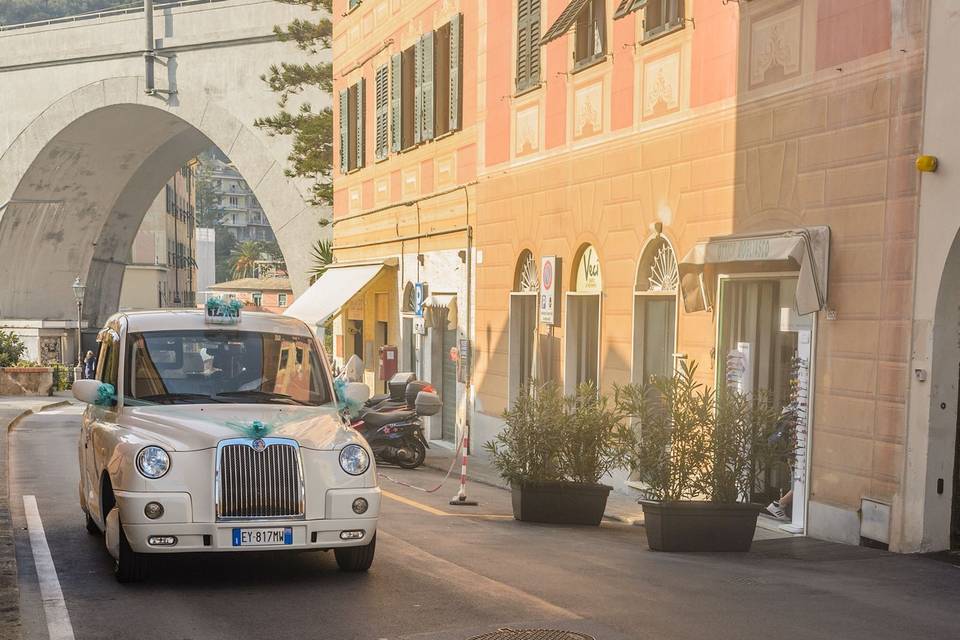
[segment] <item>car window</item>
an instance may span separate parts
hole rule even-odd
[[[326,374],[319,352],[312,338],[304,336],[220,329],[198,330],[135,332],[128,335],[125,395],[135,405],[137,401],[170,404],[215,403],[252,403],[320,405],[331,401]]]
[[[97,365],[96,377],[99,381],[117,386],[118,380],[119,358],[119,343],[113,332],[102,332],[100,339],[100,350]]]

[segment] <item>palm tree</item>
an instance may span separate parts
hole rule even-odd
[[[251,241],[246,241],[241,243],[231,252],[230,265],[232,270],[232,274],[235,279],[254,277],[256,269],[256,264],[261,258],[262,249],[259,242]]]
[[[312,250],[311,282],[315,281],[322,276],[333,261],[333,248],[330,240],[318,240]]]

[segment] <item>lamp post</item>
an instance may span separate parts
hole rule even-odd
[[[82,379],[82,371],[83,361],[82,350],[81,327],[82,309],[83,299],[86,287],[77,276],[72,286],[72,289],[77,305],[77,363],[75,373],[75,379]]]

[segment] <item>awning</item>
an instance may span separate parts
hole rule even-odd
[[[796,299],[798,313],[803,315],[820,310],[825,306],[827,298],[827,279],[829,264],[830,229],[826,225],[755,234],[733,235],[713,238],[695,245],[678,266],[685,309],[689,312],[704,310],[709,306],[716,273],[727,270],[739,273],[799,269]]]
[[[614,20],[622,18],[631,13],[643,8],[646,4],[648,0],[621,0],[613,16]]]
[[[329,318],[339,313],[343,306],[374,279],[386,266],[381,263],[348,266],[330,266],[321,277],[286,310],[283,314],[302,320],[312,327],[323,325]]]
[[[540,44],[544,45],[564,35],[576,21],[577,17],[586,4],[588,0],[571,0],[567,6],[541,39]]]
[[[452,330],[456,329],[458,322],[457,313],[458,315],[457,295],[454,293],[433,293],[426,298],[423,303],[423,313],[426,326],[440,329],[444,328]],[[443,322],[444,314],[446,317],[446,323]]]

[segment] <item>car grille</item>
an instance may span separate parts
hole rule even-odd
[[[304,505],[302,475],[298,445],[289,441],[276,442],[266,438],[267,445],[263,451],[257,451],[252,447],[253,440],[221,444],[218,457],[217,488],[217,519],[258,519],[302,517],[304,513]]]

